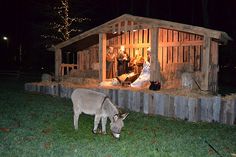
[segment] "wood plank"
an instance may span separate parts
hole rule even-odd
[[[134,31],[133,34],[134,32],[134,43],[137,47],[138,43],[138,31]]]
[[[209,88],[209,70],[210,66],[209,68],[210,62],[209,64],[210,60],[210,54],[211,38],[206,36],[204,38],[203,53],[203,58],[201,66],[201,70],[203,74],[204,77],[202,82],[201,85],[201,89],[204,90],[208,90]]]
[[[138,43],[141,44],[143,43],[143,30],[138,30]]]
[[[207,98],[207,97],[205,98],[201,98],[201,120],[203,121],[212,122],[213,118],[213,102],[211,98]]]
[[[133,54],[133,46],[134,41],[133,42],[134,36],[134,35],[133,31],[130,31],[130,44],[128,45],[132,45],[132,46],[127,48],[131,48],[130,49],[130,57],[131,57],[135,56]],[[127,44],[126,46],[127,47]]]
[[[118,25],[118,30],[117,32],[120,36],[121,32],[121,22],[119,20]]]
[[[128,98],[131,93],[132,95],[132,92],[125,90],[118,90],[117,95],[118,93],[118,104],[117,102],[118,107],[122,108],[126,108],[131,109],[128,104],[130,104],[131,107],[133,105],[129,102],[128,101],[129,98]]]
[[[179,46],[178,48],[179,56],[178,63],[183,63],[183,46]],[[183,33],[181,32],[180,31],[178,37],[179,37],[178,41],[181,43],[184,42],[183,39]]]
[[[125,50],[130,57],[130,48],[126,48],[128,47],[126,45],[130,45],[130,41],[129,36],[130,38],[129,33],[130,32],[126,32],[125,35],[125,41],[124,45],[125,45]]]
[[[199,120],[200,114],[199,108],[198,105],[199,107],[198,99],[196,98],[189,98],[188,101],[188,110],[189,114],[188,121],[195,122],[199,121],[200,119]]]
[[[126,38],[124,32],[121,36],[121,45],[125,45],[126,39],[125,41]]]
[[[221,96],[217,96],[213,97],[213,121],[216,122],[220,122],[220,117],[221,103]]]
[[[148,31],[149,30],[145,29],[143,31],[143,42],[144,44],[148,44]],[[144,57],[147,61],[147,48],[149,47],[144,47]]]
[[[218,91],[218,70],[219,72],[218,58],[219,54],[218,49],[218,43],[214,41],[211,41],[211,46],[210,51],[211,49],[211,56],[210,54],[211,58],[210,57],[211,61],[210,65],[211,69],[210,74],[211,72],[211,76],[209,76],[209,82],[210,80],[209,84],[211,85],[210,90],[215,93],[219,92]]]
[[[189,47],[190,59],[190,65],[193,66],[194,66],[194,45],[190,45]],[[194,35],[190,34],[190,41],[194,41],[194,37],[195,39]]]
[[[163,45],[162,52],[163,52],[162,56],[163,58],[162,63],[163,61],[162,65],[163,63],[163,71],[165,71],[167,62],[167,46],[165,45]],[[167,30],[165,29],[163,29],[163,42],[166,43],[167,43]]]
[[[155,115],[155,110],[154,97],[154,93],[150,93],[148,97],[148,114]]]
[[[173,63],[178,63],[178,48],[179,47],[175,46],[173,48],[173,59],[174,57]],[[175,43],[179,43],[178,40],[178,31],[174,31],[173,34],[174,32],[173,39],[174,44]]]
[[[155,28],[151,29],[151,56],[150,73],[150,81],[160,81],[160,65],[158,61],[158,36],[159,28]]]
[[[164,100],[165,100],[163,95],[161,94],[156,93],[154,94],[155,104],[155,114],[161,115],[164,116],[164,108],[165,104]]]
[[[106,78],[106,34],[104,33],[100,33],[99,36],[99,79],[100,81],[104,81]]]
[[[168,63],[173,63],[173,59],[172,50],[173,47],[172,46],[168,46],[167,50],[168,54]],[[168,41],[166,42],[170,43],[168,42],[173,42],[172,34],[172,30],[168,30]]]
[[[131,110],[136,112],[140,112],[141,106],[141,102],[142,104],[141,99],[142,101],[141,97],[141,93],[139,92],[131,92],[129,95],[129,100],[131,108],[130,107]]]
[[[148,93],[144,93],[143,98],[143,112],[144,114],[148,114],[149,112],[149,94]]]
[[[124,29],[124,33],[127,33],[128,29],[128,22],[129,21],[125,20]]]

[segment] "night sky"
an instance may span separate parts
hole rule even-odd
[[[144,0],[70,0],[70,7],[72,16],[90,17],[92,21],[83,26],[83,30],[87,30],[119,16],[125,13],[140,16],[155,18],[206,27],[227,32],[234,40],[236,37],[236,0],[208,0],[208,5],[204,12],[202,0]],[[1,21],[0,30],[1,42],[0,40],[1,65],[1,69],[16,69],[20,67],[24,69],[31,68],[31,69],[38,68],[45,65],[45,62],[50,63],[53,58],[52,54],[45,49],[42,44],[42,38],[39,36],[44,33],[45,25],[51,18],[47,10],[60,0],[8,0],[6,1],[2,1],[0,7],[0,15]],[[222,47],[220,58],[220,64],[225,65],[236,66],[234,59],[235,57],[235,41],[231,41],[227,47]],[[21,64],[19,62],[19,54],[20,48],[21,46],[22,58]],[[5,41],[1,38],[6,35],[10,40]]]

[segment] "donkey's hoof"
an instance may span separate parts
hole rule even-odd
[[[97,134],[97,130],[92,130],[93,134]]]
[[[107,134],[106,131],[102,131],[102,134],[105,135]]]

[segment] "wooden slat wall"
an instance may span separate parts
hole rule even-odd
[[[117,36],[108,40],[107,43],[109,43],[108,47],[109,46],[115,47],[114,48],[115,53],[116,51],[117,53],[121,46],[122,44],[125,48],[125,51],[128,53],[131,58],[135,56],[135,50],[139,50],[141,52],[145,59],[147,58],[147,48],[150,47],[149,30],[147,29],[143,30],[139,30],[127,32]]]
[[[99,62],[98,51],[98,45],[94,45],[96,46],[93,46],[86,50],[80,51],[77,52],[77,59],[78,69],[81,70],[87,70],[92,69],[92,68],[93,63],[97,63]]]
[[[168,64],[179,63],[188,63],[194,67],[194,71],[201,71],[202,48],[203,42],[203,37],[198,35],[182,32],[160,28],[159,33],[159,39],[158,56],[160,64],[161,71],[165,71]],[[139,30],[127,32],[110,39],[106,42],[110,45],[108,46],[113,46],[117,53],[121,45],[125,45],[125,51],[133,58],[136,49],[142,52],[145,59],[147,58],[147,48],[150,47],[150,29],[145,29],[143,30]]]
[[[194,71],[198,71],[201,70],[202,49],[203,41],[203,37],[198,35],[191,34],[183,32],[179,32],[174,30],[160,29],[159,34],[159,58],[162,72],[163,71],[165,71],[166,67],[168,64],[179,63],[188,63],[194,66]]]

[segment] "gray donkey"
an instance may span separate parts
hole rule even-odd
[[[102,124],[102,133],[106,135],[106,129],[107,117],[111,120],[110,128],[112,132],[112,133],[115,138],[119,138],[121,130],[124,125],[123,120],[127,117],[128,113],[122,114],[120,117],[118,110],[115,106],[105,94],[98,92],[86,89],[75,89],[72,94],[71,97],[73,103],[74,117],[74,126],[77,131],[78,129],[78,124],[79,116],[82,112],[86,114],[93,115],[95,115],[93,133],[97,133],[98,124],[99,124],[101,118]]]

